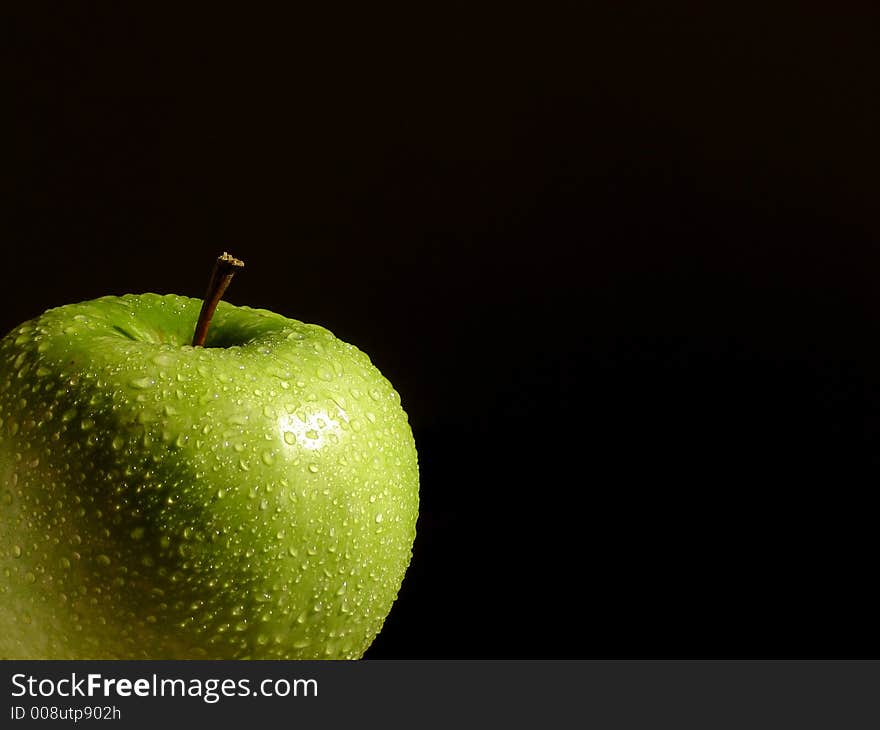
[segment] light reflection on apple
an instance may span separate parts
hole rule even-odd
[[[305,415],[305,420],[296,414],[282,414],[278,420],[279,434],[282,441],[285,445],[291,446],[295,444],[309,450],[317,450],[321,448],[327,443],[337,441],[341,434],[342,430],[341,424],[324,409]],[[344,417],[344,411],[339,414]]]

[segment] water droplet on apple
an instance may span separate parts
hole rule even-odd
[[[22,553],[22,548],[18,545],[14,545],[12,549],[12,554],[14,558],[18,558],[21,557]]]
[[[314,473],[318,473],[319,469],[318,465],[314,463],[309,463],[308,468],[309,472]]]
[[[320,379],[326,381],[331,381],[333,378],[333,374],[329,369],[322,367],[317,369],[317,374]]]
[[[133,379],[129,381],[129,385],[133,388],[138,389],[146,389],[151,387],[155,385],[155,380],[147,376]]]
[[[144,537],[145,533],[145,527],[137,527],[132,529],[130,533],[130,537],[134,540],[140,540]]]
[[[283,437],[284,441],[289,445],[294,445],[296,442],[296,437],[294,433],[290,431],[285,431]]]

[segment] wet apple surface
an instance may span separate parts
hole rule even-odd
[[[0,657],[18,658],[357,658],[368,648],[390,610],[410,560],[418,507],[418,464],[413,437],[396,391],[362,352],[323,329],[266,311],[219,302],[204,348],[189,346],[202,301],[173,295],[144,294],[109,297],[53,309],[15,329],[0,342]]]

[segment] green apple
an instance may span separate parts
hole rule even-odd
[[[391,609],[410,559],[418,507],[418,467],[413,437],[397,393],[363,353],[322,328],[266,311],[219,302],[204,347],[190,346],[203,301],[174,295],[145,294],[103,298],[53,309],[15,329],[0,342],[0,658],[100,659],[177,658],[358,658],[370,645]]]

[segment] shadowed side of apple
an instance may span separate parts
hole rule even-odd
[[[16,328],[0,342],[0,586],[0,658],[358,658],[370,645],[391,609],[410,559],[418,507],[418,465],[413,438],[397,393],[363,353],[325,330],[266,311],[217,303],[204,348],[190,345],[203,301],[171,295],[146,294],[109,297],[54,309]]]

